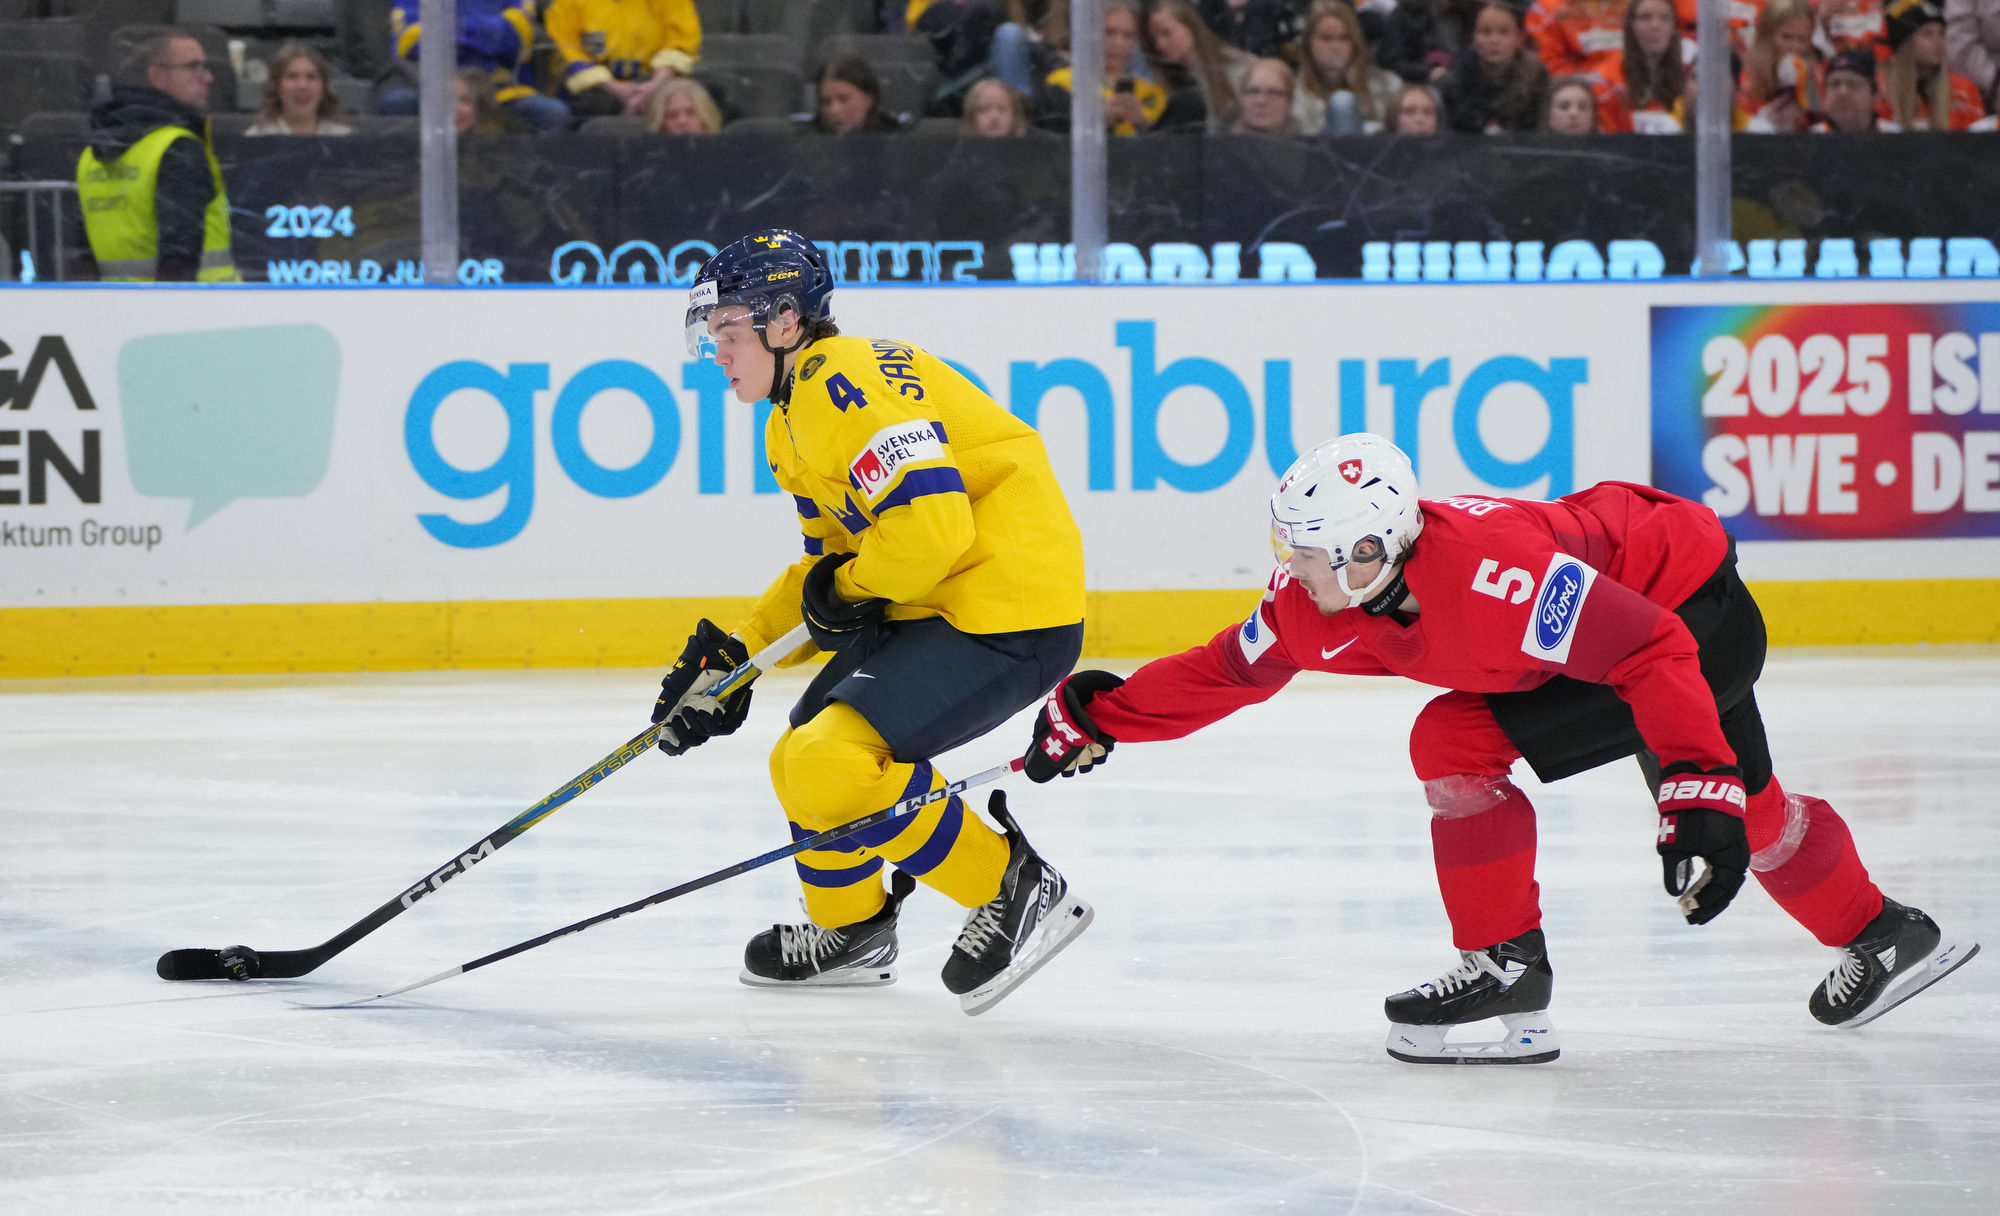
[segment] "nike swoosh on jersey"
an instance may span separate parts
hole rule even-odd
[[[1357,639],[1350,639],[1350,641],[1337,648],[1330,651],[1322,648],[1321,655],[1322,659],[1329,659],[1337,655],[1353,644]]]

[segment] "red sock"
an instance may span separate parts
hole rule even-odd
[[[1431,828],[1438,881],[1457,949],[1472,950],[1497,944],[1540,926],[1539,887],[1535,880],[1536,826],[1532,803],[1504,776],[1459,775],[1427,781],[1424,788],[1433,812]]]
[[[1844,821],[1825,800],[1785,792],[1775,777],[1763,791],[1749,798],[1745,817],[1755,875],[1774,901],[1825,945],[1840,946],[1852,940],[1883,910],[1882,893],[1869,878]]]

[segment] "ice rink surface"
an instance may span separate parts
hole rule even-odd
[[[1760,692],[1782,780],[1841,809],[1879,883],[1988,951],[1942,984],[1862,1031],[1829,1031],[1808,1018],[1805,998],[1833,960],[1752,884],[1719,922],[1694,930],[1660,890],[1651,812],[1634,764],[1620,763],[1546,789],[1517,774],[1540,810],[1543,895],[1564,1057],[1539,1068],[1411,1067],[1386,1057],[1381,999],[1454,963],[1430,864],[1427,818],[1403,739],[1428,691],[1407,683],[1314,677],[1184,743],[1122,747],[1106,770],[1047,788],[1009,784],[1023,827],[1098,910],[1094,926],[1029,984],[983,1018],[965,1018],[936,978],[962,913],[928,891],[905,906],[901,983],[869,991],[768,992],[735,979],[747,936],[798,909],[787,862],[374,1008],[312,1013],[287,1004],[378,992],[785,843],[763,765],[799,678],[772,676],[743,732],[679,759],[647,755],[304,981],[167,985],[152,965],[171,946],[301,948],[330,937],[643,727],[656,673],[459,674],[22,683],[0,692],[0,1209],[10,1213],[1082,1213],[1984,1213],[2000,1210],[2000,657],[1937,650],[1896,656],[1775,652]],[[1000,762],[1025,743],[1021,721],[949,758],[953,775]]]

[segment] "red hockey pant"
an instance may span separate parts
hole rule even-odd
[[[1480,694],[1453,691],[1432,700],[1419,715],[1411,735],[1412,760],[1431,807],[1434,860],[1456,947],[1469,950],[1492,945],[1539,926],[1541,917],[1535,876],[1536,824],[1532,803],[1506,776],[1520,753],[1500,729]],[[1786,793],[1776,779],[1749,798],[1744,818],[1754,873],[1768,894],[1822,943],[1837,946],[1851,941],[1882,910],[1882,894],[1869,878],[1845,823],[1829,804],[1818,798]]]

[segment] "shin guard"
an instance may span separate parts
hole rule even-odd
[[[1536,828],[1533,805],[1506,776],[1460,774],[1425,781],[1426,798],[1433,811],[1432,830],[1434,857],[1441,894],[1453,931],[1454,945],[1461,950],[1477,950],[1515,937],[1540,925],[1539,888],[1535,880]]]
[[[1826,946],[1842,946],[1853,940],[1883,910],[1882,894],[1868,876],[1845,822],[1825,800],[1786,792],[1775,778],[1761,792],[1750,797],[1746,811],[1746,828],[1753,853],[1750,868],[1774,901]]]

